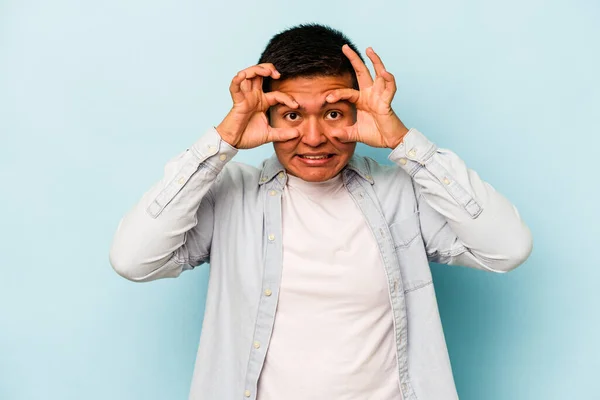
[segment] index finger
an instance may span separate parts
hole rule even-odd
[[[373,80],[369,70],[365,64],[354,50],[351,49],[349,45],[346,44],[342,46],[342,50],[351,63],[356,73],[359,86],[359,88],[364,88],[369,87],[373,84]]]
[[[262,63],[256,65],[264,69],[266,69],[272,71],[271,77],[275,78],[276,79],[280,78],[280,74],[281,75],[274,65],[275,64],[269,63]]]

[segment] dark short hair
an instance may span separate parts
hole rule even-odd
[[[342,45],[347,44],[364,60],[354,44],[341,32],[325,25],[312,23],[299,25],[281,32],[272,37],[260,57],[259,63],[272,63],[281,75],[281,80],[299,77],[336,76],[350,74],[353,88],[358,89],[356,74],[349,60],[342,52]],[[265,78],[263,82],[263,89],[266,93],[271,90],[271,78]]]

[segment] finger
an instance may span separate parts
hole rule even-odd
[[[266,77],[272,77],[278,80],[279,74],[273,67],[272,69],[262,65],[255,65],[240,71],[245,74],[246,79],[251,79],[257,76]]]
[[[240,102],[244,99],[244,95],[241,86],[242,83],[245,79],[245,75],[244,71],[240,71],[232,80],[229,88],[232,99],[235,103]]]
[[[371,48],[373,47],[369,47],[368,49],[367,47],[366,53],[373,65],[376,75],[382,75],[386,72],[385,67],[381,59],[377,53]]]
[[[388,71],[384,71],[386,72],[380,76],[386,81],[386,88],[385,92],[387,96],[391,96],[393,98],[394,94],[396,93],[397,87],[394,75]]]
[[[330,131],[330,135],[342,143],[348,143],[357,142],[358,140],[356,133],[356,124],[348,127],[338,128],[334,129]]]
[[[380,92],[385,92],[385,97],[391,99],[394,95],[396,91],[396,86],[395,77],[391,73],[386,70],[384,65],[381,59],[377,53],[370,47],[365,51],[372,62],[377,75],[383,78],[385,82],[385,90]]]
[[[252,90],[251,81],[247,79],[244,79],[240,85],[242,93],[247,93],[251,91]]]
[[[289,95],[285,93],[277,91],[265,93],[265,95],[268,105],[272,107],[278,104],[283,104],[293,109],[297,108],[299,106],[297,102]]]
[[[343,52],[350,61],[356,73],[359,86],[359,88],[364,88],[372,86],[373,80],[371,74],[367,67],[355,51],[354,51],[346,44],[341,47]]]
[[[277,79],[280,77],[280,73],[279,73],[273,63],[262,63],[257,65],[261,67],[269,70],[272,72],[271,77],[275,79]]]
[[[267,142],[282,142],[294,139],[300,136],[300,132],[294,128],[269,128],[267,136]]]
[[[357,90],[349,88],[342,89],[338,89],[334,90],[326,96],[326,101],[329,103],[334,103],[339,101],[344,100],[348,101],[352,103],[357,103],[360,97],[360,92]]]
[[[250,80],[251,84],[251,90],[255,91],[257,90],[262,91],[263,79],[263,77],[262,76],[258,76]]]
[[[375,79],[374,84],[372,89],[374,93],[383,94],[386,88],[386,82],[384,78],[380,75],[377,75]]]

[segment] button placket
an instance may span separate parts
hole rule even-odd
[[[250,351],[250,357],[245,379],[245,387],[254,391],[258,382],[260,371],[265,359],[273,326],[277,302],[276,292],[281,278],[282,259],[281,236],[281,196],[283,188],[283,180],[286,176],[282,171],[277,177],[283,179],[269,180],[267,176],[262,176],[259,183],[266,183],[263,194],[265,203],[264,212],[264,225],[265,231],[262,242],[266,241],[266,252],[264,256],[264,265],[261,294],[258,307],[254,335],[249,345]],[[251,394],[245,397],[255,398],[257,393],[248,391]]]

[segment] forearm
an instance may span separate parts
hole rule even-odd
[[[439,148],[429,141],[419,132],[413,129],[405,137],[402,143],[390,154],[390,158],[412,176],[417,194],[426,204],[423,208],[429,207],[442,217],[450,228],[445,230],[438,224],[437,228],[428,227],[439,232],[424,232],[430,240],[428,252],[435,255],[441,262],[464,265],[499,272],[513,269],[525,260],[531,251],[532,243],[531,233],[520,217],[516,208],[489,184],[483,181],[475,171],[467,168],[463,160],[451,151]],[[448,237],[448,231],[454,232],[455,238]]]
[[[163,178],[153,186],[123,218],[120,222],[113,240],[110,252],[110,261],[114,269],[121,275],[131,280],[142,281],[177,275],[182,271],[176,263],[168,263],[175,251],[185,243],[185,234],[196,226],[200,204],[209,191],[221,169],[238,151],[222,141],[215,129],[211,129],[186,151],[170,161],[166,165]]]

